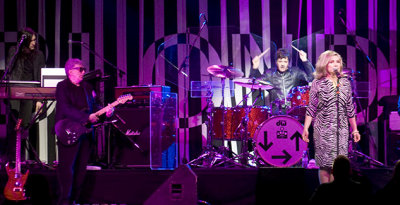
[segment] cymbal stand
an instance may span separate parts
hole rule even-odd
[[[221,108],[223,112],[221,122],[220,121],[221,126],[222,146],[220,146],[221,151],[223,155],[227,154],[229,150],[229,148],[225,147],[225,141],[226,137],[225,128],[225,120],[227,112],[224,105],[224,98],[225,82],[226,78],[221,78],[221,89],[222,99],[220,107]]]
[[[221,78],[221,90],[222,98],[220,108],[221,108],[223,112],[222,114],[222,118],[220,123],[221,127],[222,144],[219,148],[219,152],[222,156],[222,158],[219,163],[215,164],[217,166],[221,165],[227,162],[229,162],[235,165],[241,166],[241,164],[236,162],[236,161],[229,157],[228,156],[229,154],[236,155],[236,154],[231,151],[230,146],[230,141],[228,141],[228,147],[225,146],[226,134],[225,130],[225,126],[227,110],[225,109],[224,102],[225,96],[224,98],[225,88],[225,82],[226,78],[224,77],[225,78]],[[232,156],[235,158],[236,158],[236,156]]]
[[[241,132],[242,140],[241,154],[239,154],[236,158],[245,166],[249,166],[256,167],[253,165],[251,165],[247,162],[252,161],[257,161],[257,157],[249,152],[248,147],[249,149],[249,140],[248,138],[249,134],[248,129],[249,115],[251,111],[251,110],[255,103],[261,95],[261,89],[258,90],[260,90],[259,94],[260,93],[254,101],[251,107],[247,106],[247,100],[251,93],[252,94],[255,90],[256,89],[252,89],[248,94],[244,95],[243,100],[237,104],[239,104],[243,101],[243,107],[245,110],[245,115],[242,119],[242,121],[235,131],[236,134],[238,132],[240,127],[242,126]]]
[[[370,130],[367,120],[367,117],[363,110],[362,109],[361,104],[358,98],[357,97],[354,86],[353,77],[351,75],[352,92],[355,97],[357,105],[360,106],[364,119],[365,127],[366,125],[365,133],[368,138],[368,140],[371,135]],[[372,68],[376,69],[376,66],[370,57],[360,45],[357,40],[354,34],[352,35],[350,35],[354,43],[356,49],[360,50],[361,52],[364,56],[367,61],[367,62]],[[384,164],[360,152],[356,151],[355,153],[358,157],[359,156],[363,157],[369,161],[367,162],[378,162],[375,164],[378,164],[380,166],[384,166]],[[339,16],[340,21],[346,30],[347,31],[349,32],[349,28],[347,26],[343,18]]]
[[[349,158],[354,160],[355,161],[357,160],[357,156],[358,157],[362,158],[364,163],[366,163],[371,166],[372,165],[376,167],[386,167],[384,164],[361,152],[356,150],[356,146],[357,146],[356,142],[353,141],[355,140],[350,139],[349,146]]]
[[[214,107],[212,100],[213,93],[211,89],[211,87],[208,91],[208,92],[207,96],[211,96],[207,98],[207,119],[206,123],[207,129],[207,143],[206,147],[203,148],[203,153],[197,158],[187,163],[192,166],[205,167],[209,168],[214,166],[218,166],[228,161],[235,164],[236,162],[233,160],[225,156],[223,152],[222,153],[222,154],[217,151],[216,150],[212,144],[213,128],[212,129],[213,123],[213,117],[212,115]],[[223,119],[222,122],[223,124]]]
[[[356,157],[360,157],[363,158],[365,162],[366,162],[370,165],[374,165],[376,167],[385,167],[385,165],[377,160],[361,152],[356,150],[357,144],[353,141],[355,140],[350,140],[352,141],[348,143],[352,146],[349,149],[349,157],[355,159]],[[366,136],[370,141],[369,137],[371,136],[370,129],[368,124],[366,115],[363,110],[361,106],[361,103],[359,99],[355,89],[355,85],[353,76],[350,76],[351,85],[352,89],[352,93],[353,97],[354,98],[357,105],[358,106],[360,107],[362,115],[363,115],[364,123],[366,127],[365,132]]]

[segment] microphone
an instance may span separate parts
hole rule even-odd
[[[337,68],[336,69],[335,67],[334,72],[338,78],[341,78],[342,77]]]
[[[26,34],[22,34],[20,39],[19,42],[19,47],[21,45],[28,36]]]
[[[83,42],[79,41],[72,41],[70,38],[68,41],[68,44],[83,44]]]

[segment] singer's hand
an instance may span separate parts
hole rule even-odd
[[[359,142],[361,138],[361,136],[359,132],[355,133],[353,135],[354,142]]]
[[[307,129],[304,129],[303,132],[302,137],[303,141],[304,141],[308,143],[309,141],[309,137],[308,139],[309,133]]]

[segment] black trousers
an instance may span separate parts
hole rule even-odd
[[[58,151],[59,163],[57,172],[60,188],[61,194],[60,192],[59,204],[70,204],[74,201],[78,200],[85,177],[86,173],[86,167],[88,163],[89,158],[93,148],[93,140],[91,135],[82,135],[78,143],[72,146],[66,146],[58,142]]]

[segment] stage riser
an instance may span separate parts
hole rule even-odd
[[[258,169],[193,169],[197,177],[197,190],[198,199],[214,204],[270,204],[271,202],[288,203],[294,203],[302,204],[308,200],[312,193],[318,185],[318,170],[305,170],[301,168],[260,168]],[[111,170],[89,171],[86,179],[81,197],[81,202],[91,203],[143,204],[173,173],[173,171],[153,171],[144,169]],[[52,170],[37,170],[31,169],[27,185],[27,193],[31,195],[31,200],[36,204],[55,204],[59,191],[57,180],[56,171]],[[363,179],[367,181],[371,185],[374,192],[383,187],[390,178],[392,171],[389,169],[368,169],[362,171]],[[0,186],[4,187],[7,180],[6,174],[3,168],[0,173]],[[4,203],[4,196],[1,194],[0,205]]]

